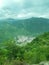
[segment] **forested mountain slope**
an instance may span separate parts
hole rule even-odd
[[[49,19],[40,18],[36,18],[32,17],[34,18],[20,20],[13,19],[9,18],[9,19],[0,20],[0,42],[4,41],[8,39],[13,38],[20,36],[26,36],[35,37],[45,32],[49,32]]]
[[[9,40],[1,44],[3,45],[0,47],[0,65],[29,65],[27,64],[31,65],[35,65],[33,64],[41,65],[38,63],[45,62],[43,63],[48,62],[49,63],[49,32],[44,34],[43,34],[34,39],[31,43],[28,43],[24,46],[17,46],[15,41],[13,40]],[[45,65],[46,65],[46,64],[45,63]],[[48,65],[49,65],[49,64],[48,64]]]

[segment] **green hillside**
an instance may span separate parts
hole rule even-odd
[[[42,35],[33,40],[32,42],[27,44],[25,47],[26,52],[25,53],[25,59],[26,61],[34,64],[35,63],[39,63],[43,61],[49,61],[49,33],[46,33]]]
[[[26,36],[28,36],[35,37],[45,32],[49,32],[49,19],[40,18],[36,18],[32,17],[34,18],[20,20],[12,19],[9,18],[9,19],[0,20],[0,42],[4,41],[8,39],[17,37],[18,36],[23,36],[21,35]]]
[[[0,65],[29,65],[27,64],[31,65],[35,65],[33,64],[41,65],[38,63],[43,62],[49,61],[49,32],[44,34],[43,34],[39,36],[30,43],[26,43],[28,44],[24,46],[17,46],[14,40],[9,40],[3,43],[1,47],[0,48]],[[48,63],[48,65],[49,65],[49,64]]]

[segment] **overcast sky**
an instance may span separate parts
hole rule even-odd
[[[0,0],[0,18],[19,18],[17,19],[21,18],[25,18],[36,17],[40,17],[49,18],[49,0]]]

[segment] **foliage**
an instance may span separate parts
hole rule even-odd
[[[23,46],[18,46],[14,40],[13,39],[11,40],[5,41],[7,42],[2,43],[2,46],[0,46],[0,65],[25,65],[29,63],[30,64],[35,64],[39,63],[43,61],[49,61],[49,33],[44,33],[46,34],[41,35],[35,39],[30,43],[29,43],[22,47]]]

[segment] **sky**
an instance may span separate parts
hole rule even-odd
[[[0,0],[0,18],[12,18],[21,19],[33,17],[38,17],[49,18],[49,0]]]

